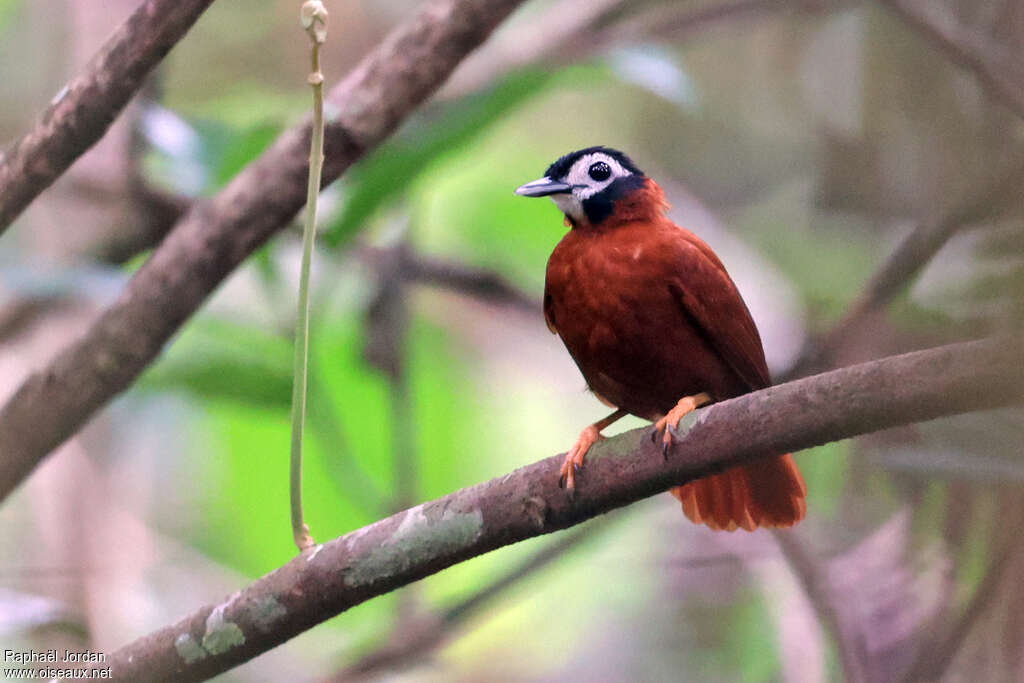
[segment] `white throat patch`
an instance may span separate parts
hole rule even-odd
[[[580,222],[583,218],[584,214],[581,201],[573,194],[557,194],[550,197],[560,210],[576,222]]]

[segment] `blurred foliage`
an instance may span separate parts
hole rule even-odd
[[[217,134],[206,134],[203,148],[209,156],[205,160],[206,166],[213,169],[212,183],[214,191],[219,189],[266,149],[276,138],[281,131],[281,126],[272,124],[259,124],[239,129],[226,127],[220,129]]]
[[[285,338],[268,336],[262,329],[251,326],[242,326],[221,320],[205,320],[188,329],[165,359],[142,377],[139,387],[159,391],[175,389],[187,391],[206,400],[239,402],[270,410],[288,410],[291,398],[291,346]],[[240,348],[238,343],[239,335],[244,335],[247,344]]]
[[[380,283],[353,246],[391,246],[400,223],[418,252],[494,270],[536,297],[542,288],[545,260],[566,229],[555,206],[512,194],[563,152],[596,143],[622,148],[665,185],[697,226],[707,219],[751,248],[750,268],[782,273],[793,294],[789,345],[804,344],[803,327],[820,332],[838,320],[907,230],[984,184],[1018,150],[1022,124],[991,102],[977,81],[871,3],[823,13],[773,13],[678,41],[672,33],[635,41],[565,64],[556,57],[494,75],[484,90],[433,101],[328,190],[315,272],[315,302],[305,507],[315,538],[327,540],[392,513],[395,455],[389,382],[364,361],[366,309]],[[712,535],[684,522],[674,501],[663,495],[635,507],[629,518],[493,603],[409,680],[654,680],[773,681],[795,676],[841,679],[835,646],[802,592],[797,600],[764,577],[783,563],[770,534]],[[188,569],[228,568],[224,592],[291,559],[287,491],[292,316],[297,236],[286,230],[225,284],[112,412],[111,427],[89,454],[115,477],[137,461],[139,481],[113,488],[151,498],[130,504],[163,558],[169,538],[195,552]],[[836,593],[837,608],[852,630],[911,625],[879,647],[928,647],[928,620],[967,603],[986,574],[1002,519],[990,488],[1018,494],[1024,479],[1024,418],[1018,409],[962,417],[821,447],[796,455],[809,485],[809,518],[798,532]],[[405,293],[412,318],[406,343],[420,500],[432,499],[561,450],[602,410],[542,320],[411,284]],[[219,2],[168,59],[160,102],[145,121],[147,180],[177,192],[208,197],[228,182],[307,109],[305,44],[290,2]],[[1024,321],[1024,245],[1021,206],[1013,206],[954,237],[915,285],[849,343],[845,363],[1018,326]],[[34,3],[0,0],[0,111],[0,134],[11,138],[67,77],[50,11]],[[391,639],[400,598],[389,596],[351,610],[326,627],[324,640],[304,646],[317,630],[280,649],[301,653],[278,670],[258,660],[228,680],[313,679]],[[103,304],[133,268],[37,270],[28,255],[48,216],[0,243],[4,292],[51,292]],[[409,593],[417,611],[457,603],[544,544],[541,538],[452,567]],[[326,68],[333,82],[413,3],[341,3]],[[968,0],[950,3],[983,34],[1016,46],[1024,37],[1024,15],[989,3],[975,15]],[[173,458],[131,436],[157,412]],[[682,11],[700,4],[655,2],[624,6],[607,23],[651,9]],[[780,612],[805,639],[801,659],[787,658]],[[168,597],[132,585],[133,601],[181,611]],[[20,512],[1,521],[16,531],[34,528]],[[996,602],[1020,606],[1024,597],[1005,586]],[[48,49],[30,60],[28,33]],[[17,588],[27,592],[62,591],[45,582]],[[18,542],[0,560],[14,564]],[[849,570],[838,583],[831,563]],[[564,39],[571,49],[589,34]]]
[[[218,493],[204,508],[205,518],[195,530],[197,543],[214,557],[254,576],[287,561],[294,551],[286,537],[267,532],[279,524],[281,505],[287,506],[287,493],[273,486],[287,462],[273,456],[288,452],[291,350],[289,341],[247,326],[218,323],[192,326],[163,361],[144,376],[142,387],[151,390],[183,390],[202,398],[208,409],[207,427],[212,447],[224,457],[208,458],[208,477],[200,485]],[[353,507],[349,483],[332,474],[327,461],[345,460],[364,471],[382,491],[390,490],[390,431],[364,427],[386,423],[391,418],[385,379],[365,364],[361,355],[358,319],[338,319],[317,327],[317,338],[313,351],[317,366],[312,394],[323,396],[340,427],[333,441],[324,443],[315,409],[310,417],[311,445],[306,474],[306,496],[311,524],[325,537],[336,536],[376,520],[383,510]],[[417,446],[421,450],[423,498],[434,498],[450,491],[459,480],[468,485],[485,475],[459,455],[472,452],[476,432],[471,421],[474,391],[451,356],[442,331],[424,323],[413,327],[409,342],[409,370],[417,416]],[[246,510],[247,523],[241,528],[231,511]],[[453,468],[460,479],[453,481]]]
[[[824,322],[836,320],[858,294],[860,285],[865,282],[886,250],[878,249],[863,237],[865,222],[849,215],[822,216],[794,198],[807,196],[806,182],[797,186],[781,187],[779,192],[745,208],[743,214],[736,218],[736,225],[761,252],[775,263],[796,285],[813,320]]]
[[[17,7],[19,0],[0,0],[0,31],[3,31],[9,23]]]
[[[455,103],[438,105],[424,115],[416,118],[363,162],[346,174],[343,184],[346,190],[344,205],[323,236],[326,245],[336,246],[358,229],[381,207],[390,205],[418,178],[436,171],[438,164],[459,154],[467,145],[515,108],[541,92],[551,79],[549,73],[539,70],[527,70],[508,76],[485,93],[473,94]]]

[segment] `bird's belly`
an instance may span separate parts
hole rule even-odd
[[[718,397],[730,394],[730,388],[721,386],[723,377],[730,374],[718,355],[710,349],[698,330],[689,324],[667,292],[661,298],[649,289],[645,296],[636,300],[588,296],[567,297],[566,310],[557,316],[571,324],[559,324],[559,332],[591,389],[609,402],[633,414],[649,419],[664,414],[683,396],[706,392]]]

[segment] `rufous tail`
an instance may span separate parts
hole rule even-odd
[[[671,493],[681,501],[684,514],[695,523],[704,524],[714,530],[734,531],[739,528],[751,531],[759,527],[791,527],[803,519],[806,513],[806,484],[791,454],[775,458],[762,459],[671,489]]]

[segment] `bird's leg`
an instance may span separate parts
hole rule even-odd
[[[656,421],[651,433],[651,441],[655,440],[658,433],[662,431],[662,447],[663,455],[667,458],[669,449],[673,443],[672,431],[676,428],[683,417],[698,408],[711,402],[711,397],[706,391],[695,395],[682,397],[673,408],[664,416]]]
[[[571,492],[575,487],[575,473],[582,467],[586,454],[594,443],[605,438],[599,432],[628,413],[624,409],[619,409],[603,419],[585,428],[580,434],[575,444],[567,453],[560,470],[559,486]]]

